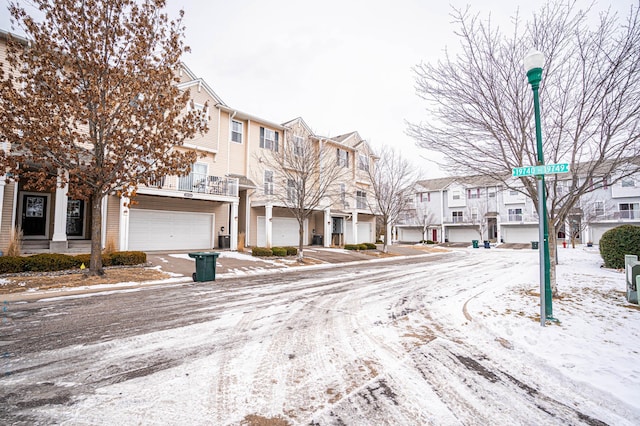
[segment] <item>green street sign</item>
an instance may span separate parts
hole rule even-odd
[[[550,174],[565,173],[569,172],[569,163],[561,163],[559,164],[553,164],[534,166],[517,167],[512,169],[513,177],[520,177],[529,176]]]

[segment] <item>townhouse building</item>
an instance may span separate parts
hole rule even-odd
[[[527,243],[538,240],[538,216],[536,207],[523,191],[518,189],[516,179],[508,189],[497,179],[475,176],[430,179],[416,182],[414,189],[414,202],[396,226],[395,239],[404,242],[416,242],[424,240],[439,242],[464,242],[469,243],[473,240],[507,243]],[[605,176],[591,179],[592,191],[582,197],[561,226],[557,230],[557,239],[597,244],[604,232],[622,224],[640,225],[640,175],[634,175],[611,184],[607,183],[616,180]],[[556,183],[558,193],[571,190],[571,181],[559,177]]]
[[[276,150],[306,133],[316,144],[329,144],[336,151],[336,161],[342,161],[351,172],[343,182],[336,182],[343,188],[343,196],[326,199],[305,225],[305,244],[320,243],[325,246],[355,242],[372,242],[375,238],[375,216],[363,199],[369,194],[370,183],[360,167],[373,167],[376,159],[368,144],[355,132],[333,137],[316,136],[301,118],[282,123],[275,123],[231,107],[225,103],[203,79],[197,77],[184,63],[178,71],[179,88],[190,92],[191,100],[184,108],[206,109],[208,132],[195,137],[178,149],[195,150],[199,158],[192,164],[190,173],[185,176],[164,176],[152,185],[139,186],[133,203],[113,192],[102,200],[102,246],[110,245],[119,250],[193,250],[217,248],[237,249],[239,236],[244,236],[245,246],[297,245],[299,226],[286,207],[270,199],[269,195],[279,183],[272,172],[264,169],[258,160],[262,150]],[[69,199],[66,187],[43,192],[25,190],[25,182],[0,174],[0,251],[6,250],[14,230],[21,228],[23,252],[88,252],[91,235],[91,207],[88,201]],[[6,32],[0,32],[0,64],[6,68]]]

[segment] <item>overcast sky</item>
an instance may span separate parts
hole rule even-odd
[[[186,42],[193,50],[183,58],[188,67],[211,86],[228,106],[279,123],[301,116],[317,135],[334,136],[356,130],[376,148],[384,144],[396,146],[421,169],[424,177],[435,177],[443,174],[424,158],[431,154],[415,147],[414,140],[405,134],[405,120],[418,123],[425,114],[424,105],[415,94],[412,67],[421,62],[434,62],[443,56],[445,47],[454,52],[459,42],[455,35],[449,14],[452,6],[460,8],[470,4],[472,9],[506,29],[510,27],[510,19],[517,10],[525,21],[541,2],[529,0],[453,0],[449,1],[405,0],[386,1],[338,0],[307,1],[301,0],[167,0],[170,13],[174,18],[181,7],[185,12]],[[614,8],[625,11],[638,0],[596,1],[598,10],[612,3]],[[1,0],[0,28],[10,29],[6,8],[8,0]],[[588,4],[588,0],[579,0],[579,4]]]

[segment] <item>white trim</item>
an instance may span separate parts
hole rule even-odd
[[[185,143],[182,146],[182,147],[196,150],[197,151],[209,152],[210,153],[217,154],[219,149],[215,148],[210,148],[204,147],[197,145]]]

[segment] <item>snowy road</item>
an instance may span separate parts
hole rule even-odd
[[[1,340],[11,351],[3,359],[4,376],[0,382],[0,424],[200,424],[204,425],[257,424],[369,425],[476,424],[639,424],[640,412],[585,380],[577,380],[510,342],[509,335],[484,326],[481,317],[491,305],[477,303],[480,294],[498,298],[521,287],[536,289],[537,251],[475,250],[295,273],[245,277],[204,284],[175,285],[84,297],[73,297],[10,304]],[[533,317],[525,323],[538,336],[541,328]]]

